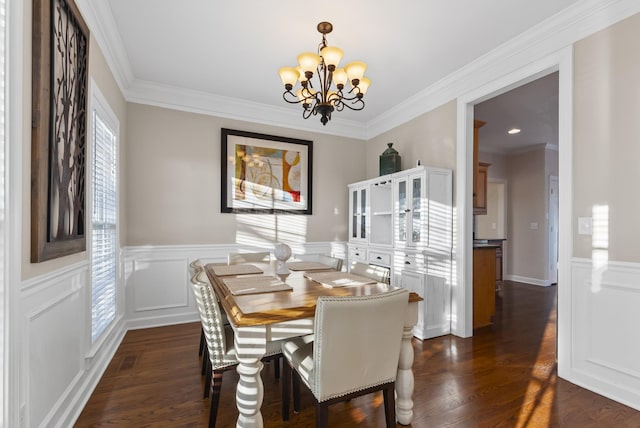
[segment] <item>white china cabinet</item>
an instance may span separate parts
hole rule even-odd
[[[416,337],[423,339],[450,333],[450,324],[452,244],[452,171],[447,169],[420,166],[411,169],[349,185],[350,201],[350,229],[348,265],[354,260],[390,268],[392,285],[403,287],[416,292],[425,299],[419,305],[419,320],[413,331]]]

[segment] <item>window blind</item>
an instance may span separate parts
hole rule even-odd
[[[114,319],[116,314],[117,254],[117,207],[116,198],[117,194],[116,177],[116,138],[114,133],[99,116],[94,110],[93,160],[92,201],[92,258],[91,262],[92,270],[92,342],[95,342]]]

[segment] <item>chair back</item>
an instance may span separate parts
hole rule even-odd
[[[380,282],[390,284],[390,269],[385,267],[362,263],[360,262],[352,262],[350,268],[350,272],[354,274],[363,276]]]
[[[297,259],[307,261],[314,261],[329,266],[338,271],[342,270],[343,263],[343,259],[322,254],[302,254],[294,256]]]
[[[252,262],[268,262],[270,259],[270,252],[256,252],[252,253],[228,253],[228,265],[247,263]]]
[[[210,282],[204,269],[198,259],[189,265],[189,271],[191,278],[191,286],[197,305],[200,319],[205,336],[211,362],[214,369],[236,363],[238,361],[233,360],[229,360],[228,349],[227,339],[221,310]]]
[[[314,328],[315,338],[313,353],[313,372],[310,388],[319,402],[371,387],[394,381],[396,377],[403,330],[408,304],[409,292],[405,289],[398,289],[387,293],[366,296],[332,297],[320,297],[317,302]]]

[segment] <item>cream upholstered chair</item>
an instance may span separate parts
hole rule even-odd
[[[343,259],[330,256],[322,254],[300,254],[295,256],[296,259],[307,261],[313,261],[321,263],[331,267],[336,270],[341,271],[343,264]]]
[[[228,265],[247,263],[254,262],[265,262],[270,260],[270,252],[255,252],[253,253],[228,253]]]
[[[352,262],[350,266],[349,272],[354,274],[364,276],[376,280],[376,281],[389,284],[390,282],[390,269],[385,267],[357,262]]]
[[[225,370],[233,369],[238,363],[235,352],[233,331],[230,325],[225,325],[221,314],[221,310],[210,282],[203,267],[193,263],[189,267],[192,288],[197,305],[207,347],[207,353],[209,362],[207,370],[207,380],[205,384],[205,392],[211,387],[209,427],[215,427],[223,374]],[[263,360],[270,359],[276,359],[275,367],[279,368],[279,362],[281,354],[281,345],[279,341],[267,342],[267,351]]]
[[[317,427],[328,427],[328,405],[378,391],[383,391],[387,427],[395,427],[395,384],[404,323],[408,304],[409,292],[405,289],[397,289],[387,293],[366,296],[332,297],[319,297],[316,306],[313,342],[307,336],[283,341],[282,350],[285,360],[283,371],[282,417],[286,422],[289,418],[290,379],[294,369],[294,409],[299,410],[299,394],[296,375],[310,389],[315,399]]]

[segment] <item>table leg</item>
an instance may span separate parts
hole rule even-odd
[[[263,423],[262,414],[260,410],[263,401],[264,391],[262,380],[260,374],[263,367],[261,360],[265,353],[265,333],[259,328],[253,328],[247,331],[240,328],[235,331],[235,345],[239,363],[237,370],[239,375],[239,379],[236,391],[236,404],[239,414],[236,426],[240,428],[263,428]]]
[[[414,354],[411,340],[413,336],[412,329],[417,321],[417,304],[409,303],[408,317],[403,330],[396,383],[396,413],[397,421],[402,425],[410,425],[413,417],[413,404],[412,397],[414,389],[414,377],[412,369]]]

